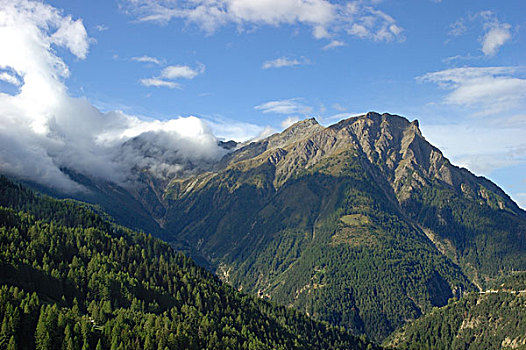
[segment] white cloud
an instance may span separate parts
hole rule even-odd
[[[263,69],[276,68],[287,67],[291,67],[300,65],[309,64],[310,62],[307,58],[303,58],[300,60],[296,59],[292,59],[285,57],[281,57],[273,60],[265,61],[262,66]]]
[[[159,1],[143,0],[121,0],[130,13],[138,17],[140,21],[154,21],[163,23],[175,18],[179,18],[195,24],[208,33],[212,33],[220,27],[229,24],[235,24],[241,29],[247,26],[269,25],[273,26],[299,24],[310,27],[315,39],[325,39],[344,34],[377,40],[403,40],[402,28],[398,26],[392,17],[376,9],[370,4],[364,1],[353,1],[345,3],[327,0],[189,0],[183,1],[163,0]]]
[[[204,73],[205,69],[205,65],[200,65],[198,68],[194,69],[188,66],[182,65],[176,65],[172,66],[169,66],[163,69],[161,73],[161,77],[168,79],[193,79],[198,75]]]
[[[521,67],[465,67],[461,68],[455,68],[426,74],[417,78],[417,80],[425,82],[432,82],[447,90],[453,90],[445,97],[445,102],[449,104],[469,107],[476,111],[476,114],[483,115],[487,115],[502,112],[523,105],[526,101],[526,80],[521,74],[525,70]]]
[[[206,119],[206,122],[210,127],[214,135],[223,140],[233,140],[239,142],[245,142],[253,139],[259,137],[259,135],[266,134],[268,130],[268,127],[264,127],[255,124],[228,119],[215,117],[214,119]]]
[[[88,175],[115,182],[124,185],[133,183],[137,169],[148,169],[159,176],[172,176],[184,167],[186,161],[207,162],[222,156],[225,150],[217,146],[217,139],[205,122],[195,117],[184,118],[180,117],[165,121],[145,120],[117,111],[102,113],[83,98],[71,98],[62,80],[69,75],[69,69],[57,53],[56,46],[62,46],[81,59],[87,56],[89,41],[81,20],[75,20],[49,5],[36,1],[20,0],[0,1],[0,68],[7,73],[3,78],[15,82],[12,72],[21,77],[19,91],[13,94],[0,93],[0,172],[20,178],[30,180],[65,191],[82,191],[83,187],[69,178],[61,169],[66,168]]]
[[[332,105],[333,108],[339,112],[344,112],[348,109],[344,107],[338,103],[336,103]]]
[[[504,44],[511,40],[512,36],[511,32],[512,26],[508,23],[501,23],[493,11],[481,11],[473,15],[468,16],[465,18],[459,18],[457,21],[450,25],[450,30],[448,34],[455,37],[463,35],[470,29],[475,28],[473,22],[475,22],[482,26],[483,34],[479,39],[482,45],[481,50],[485,56],[494,56]]]
[[[182,65],[175,65],[166,67],[161,71],[160,75],[155,77],[149,78],[140,79],[139,82],[143,85],[149,87],[159,87],[178,88],[178,89],[182,88],[180,84],[172,80],[181,79],[193,79],[198,75],[204,73],[205,69],[204,65],[200,64],[197,68],[194,69],[188,66]],[[152,62],[152,58],[147,56],[143,56],[136,59],[137,61],[144,62]]]
[[[338,40],[333,40],[328,44],[326,45],[321,49],[326,50],[327,50],[339,47],[346,46],[345,42]]]
[[[161,79],[155,78],[146,78],[144,79],[139,79],[141,80],[139,82],[143,85],[147,87],[161,87],[176,88],[180,89],[182,87],[178,83]]]
[[[99,25],[98,25],[94,28],[96,28],[96,30],[100,32],[105,31],[109,29],[109,27],[103,24]]]
[[[81,19],[72,21],[71,15],[66,17],[62,18],[55,33],[50,38],[52,43],[61,46],[68,48],[75,56],[82,59],[86,58],[88,52],[89,44],[87,33]]]
[[[481,39],[482,47],[481,49],[485,56],[492,56],[496,54],[501,46],[511,39],[511,25],[507,23],[501,23],[493,11],[482,11],[473,16],[473,18],[480,18],[483,23],[483,28],[485,32]]]
[[[503,118],[499,118],[499,119],[494,121],[495,124],[502,127],[511,128],[521,128],[525,130],[526,130],[526,114],[519,114]]]
[[[510,30],[512,25],[506,23],[502,24],[494,23],[489,26],[489,30],[485,34],[482,40],[482,50],[485,56],[492,56],[496,54],[501,46],[511,39],[511,34]]]
[[[344,112],[340,112],[342,113],[338,113],[324,117],[321,121],[324,123],[335,123],[341,120],[356,116],[364,115],[367,113],[362,113]]]
[[[294,114],[298,113],[303,115],[307,114],[312,113],[312,107],[307,106],[301,103],[298,98],[290,99],[271,101],[264,103],[254,107],[257,110],[259,110],[264,113],[287,114]]]
[[[141,56],[133,57],[130,59],[133,61],[145,63],[152,63],[158,65],[159,65],[163,62],[157,58],[149,56],[143,55],[145,56]]]

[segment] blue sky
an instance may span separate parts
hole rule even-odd
[[[15,10],[4,13],[4,29],[9,25],[5,18],[21,16],[13,25],[36,25],[46,43],[45,54],[59,59],[69,72],[50,78],[69,97],[78,98],[95,107],[108,118],[118,112],[151,123],[195,115],[214,136],[243,140],[271,131],[279,131],[296,120],[314,116],[325,126],[345,117],[370,111],[387,112],[419,120],[423,134],[456,164],[488,177],[504,188],[518,202],[526,208],[526,4],[523,0],[504,1],[395,0],[351,1],[321,0],[223,0],[165,1],[133,0],[105,1],[56,0],[43,2],[40,9],[34,1],[0,0],[0,4],[13,6]],[[0,91],[15,96],[29,74],[0,53]],[[43,25],[32,15],[40,11],[52,13]],[[9,36],[0,34],[0,46],[9,46]],[[51,62],[46,69],[54,73],[58,66]],[[68,35],[55,35],[64,26]]]

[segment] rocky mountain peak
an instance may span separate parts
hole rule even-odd
[[[243,146],[226,155],[210,174],[201,179],[206,181],[228,169],[236,169],[245,172],[269,165],[271,169],[267,184],[276,189],[281,187],[290,179],[305,171],[314,171],[324,164],[332,164],[323,170],[335,176],[339,173],[342,165],[350,161],[349,157],[359,159],[362,165],[385,191],[395,196],[394,200],[402,205],[425,188],[434,184],[446,187],[464,198],[517,213],[521,212],[513,201],[499,188],[488,180],[476,176],[465,169],[459,168],[451,164],[441,151],[429,143],[422,134],[417,120],[410,121],[402,116],[370,112],[363,115],[348,118],[328,127],[323,127],[313,118],[302,120],[290,126],[282,132]]]
[[[334,131],[338,139],[347,137],[353,139],[353,146],[368,159],[371,171],[376,173],[376,178],[381,177],[386,179],[396,195],[399,202],[403,203],[410,197],[412,193],[434,183],[438,183],[451,189],[459,195],[489,206],[507,210],[524,215],[514,202],[497,186],[487,179],[475,176],[467,170],[452,165],[439,149],[430,144],[425,138],[419,128],[419,122],[415,120],[411,122],[403,117],[386,113],[382,114],[371,112],[364,115],[350,118],[342,121],[328,128]]]
[[[290,126],[282,132],[271,136],[267,139],[268,141],[268,148],[283,147],[287,145],[308,137],[316,132],[325,129],[317,122],[315,118],[310,118],[299,121]]]

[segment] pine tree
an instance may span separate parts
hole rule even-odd
[[[48,326],[46,322],[48,312],[47,311],[49,308],[44,305],[41,308],[40,315],[37,324],[35,334],[35,345],[37,350],[51,350],[52,340],[48,331]]]
[[[16,341],[14,336],[12,335],[9,340],[9,342],[7,346],[7,350],[17,350],[17,346]]]

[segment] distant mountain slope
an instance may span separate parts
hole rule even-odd
[[[206,349],[371,349],[376,347],[337,328],[316,322],[295,311],[240,294],[159,240],[113,224],[88,206],[74,201],[59,201],[33,192],[0,176],[0,317],[2,324],[0,332],[0,347],[10,349]]]
[[[411,123],[401,116],[369,114],[351,118],[325,128],[312,119],[299,122],[281,133],[243,147],[226,156],[214,170],[170,182],[165,197],[167,211],[162,223],[175,239],[182,240],[194,247],[215,266],[220,277],[240,289],[291,305],[319,318],[380,340],[398,327],[436,306],[444,306],[449,297],[474,288],[469,279],[482,286],[501,272],[526,267],[526,215],[504,192],[491,182],[452,165],[440,152],[423,138],[416,122]]]
[[[386,340],[385,345],[400,349],[479,349],[483,350],[498,349],[526,349],[526,273],[522,273],[507,280],[497,287],[481,293],[471,293],[460,300],[451,302],[448,306],[437,309],[397,331]]]

